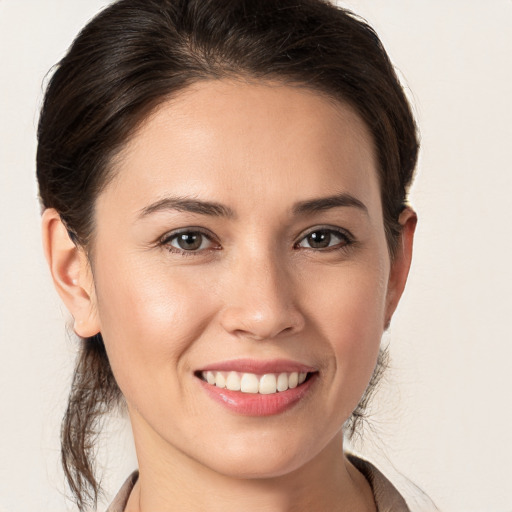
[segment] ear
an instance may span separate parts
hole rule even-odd
[[[413,244],[414,234],[417,222],[417,215],[411,208],[407,207],[400,213],[399,222],[401,226],[401,233],[395,253],[394,257],[391,262],[390,274],[388,283],[387,300],[385,322],[385,328],[389,327],[392,316],[396,309],[405,287],[411,263],[412,257]]]
[[[84,250],[72,241],[56,209],[49,208],[44,211],[42,218],[42,236],[44,252],[48,263],[55,287],[61,298],[74,319],[74,331],[81,337],[90,337],[100,332],[100,324],[96,307],[96,299],[93,278],[89,262]]]

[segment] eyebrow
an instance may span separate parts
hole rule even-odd
[[[315,213],[326,210],[339,207],[354,207],[368,214],[368,209],[358,198],[346,193],[342,193],[336,195],[303,201],[299,202],[294,206],[293,210],[296,215],[303,215]]]
[[[220,217],[227,217],[231,218],[235,216],[234,212],[230,208],[219,203],[192,199],[184,197],[166,197],[151,204],[143,208],[139,214],[139,218],[142,218],[154,213],[163,211],[172,210],[195,213],[205,215]]]
[[[230,208],[217,202],[213,202],[193,199],[182,197],[165,197],[143,208],[139,214],[139,218],[143,218],[157,212],[172,210],[188,212],[211,216],[231,218],[235,218],[235,212]],[[302,201],[295,204],[292,211],[296,215],[305,215],[339,207],[355,207],[368,214],[367,207],[358,199],[351,195],[343,192],[342,194]]]

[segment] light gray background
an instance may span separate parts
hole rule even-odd
[[[391,345],[393,364],[374,407],[373,430],[365,432],[365,444],[357,447],[380,464],[403,488],[405,475],[427,492],[445,512],[503,512],[512,510],[512,245],[511,98],[512,2],[508,0],[385,0],[353,0],[341,2],[366,18],[376,28],[410,91],[422,135],[422,154],[411,199],[419,214],[415,258],[408,288],[385,341]],[[39,215],[34,174],[35,130],[44,74],[62,55],[81,26],[106,2],[99,0],[0,0],[0,434],[0,512],[61,511],[71,509],[64,499],[63,475],[59,467],[58,429],[70,380],[74,349],[64,330],[65,312],[53,290],[40,247]],[[135,465],[128,428],[121,418],[111,424],[102,459],[107,467],[105,480],[110,497]]]

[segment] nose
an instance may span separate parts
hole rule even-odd
[[[305,326],[305,317],[299,309],[294,281],[289,272],[270,257],[246,259],[230,266],[228,281],[230,285],[225,287],[226,295],[223,308],[220,317],[221,324],[224,330],[237,337],[255,340],[268,340],[291,335],[301,331]]]

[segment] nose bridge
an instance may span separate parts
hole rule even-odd
[[[296,301],[293,278],[286,263],[276,250],[271,248],[263,250],[254,248],[246,251],[231,262],[229,274],[230,278],[229,295],[226,299],[226,305],[222,317],[222,322],[225,329],[234,334],[260,340],[274,338],[281,334],[295,332],[301,329],[304,322]]]
[[[250,286],[243,286],[242,292],[247,294],[244,300],[256,310],[272,310],[276,312],[281,309],[286,309],[291,298],[293,286],[286,270],[277,257],[268,254],[265,256],[260,256],[252,258],[245,264],[241,265],[240,273],[244,281]]]

